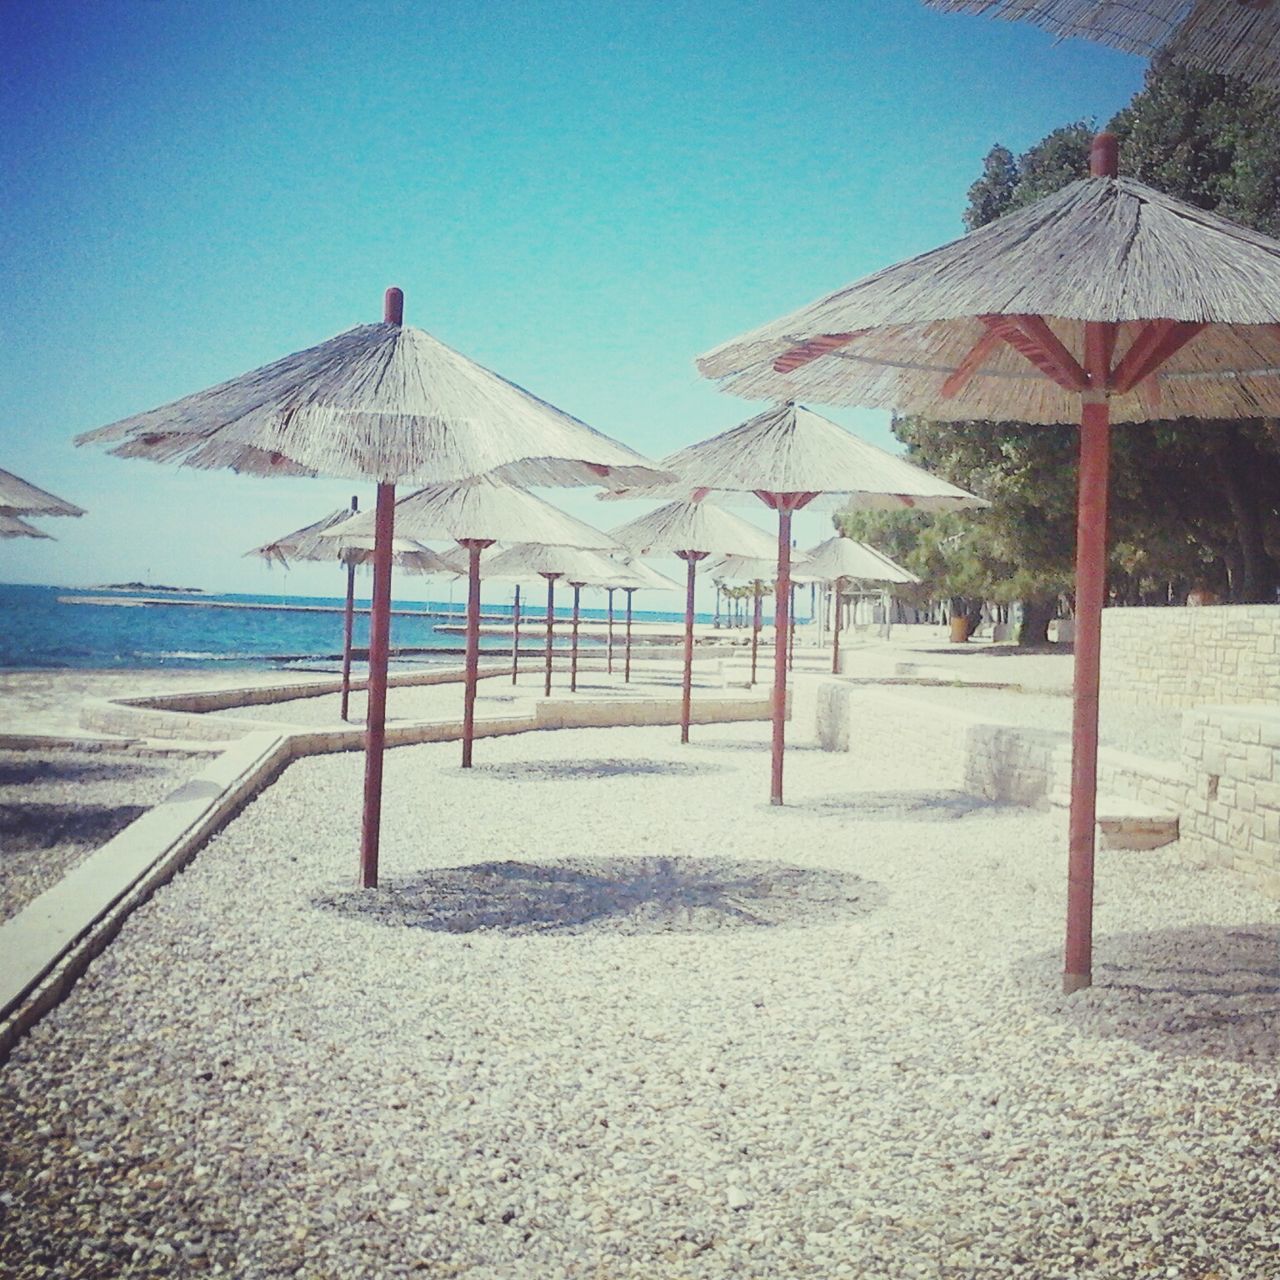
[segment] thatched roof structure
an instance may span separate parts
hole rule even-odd
[[[611,535],[620,543],[643,555],[665,552],[697,552],[713,555],[739,554],[756,557],[768,557],[775,552],[775,541],[758,527],[712,503],[704,501],[673,502],[649,512],[610,531]]]
[[[11,516],[36,515],[79,517],[85,514],[84,510],[36,486],[5,470],[0,469],[0,515]],[[50,536],[38,533],[33,534],[8,536]]]
[[[731,555],[721,557],[709,563],[705,570],[705,574],[718,582],[758,582],[772,584],[777,576],[777,556],[753,557]],[[791,561],[793,582],[806,582],[811,580],[807,575],[808,555],[793,550]]]
[[[606,557],[592,550],[567,546],[532,543],[519,543],[504,549],[485,562],[483,571],[486,581],[501,580],[519,582],[531,582],[548,573],[560,574],[565,584],[602,587],[620,585],[614,580],[618,575],[618,567]]]
[[[619,545],[611,536],[571,516],[522,488],[483,476],[451,484],[429,486],[402,499],[396,504],[395,527],[398,533],[419,540],[484,540],[508,543],[525,542],[609,550]],[[322,538],[369,536],[374,530],[375,513],[366,511],[321,534]]]
[[[527,484],[599,484],[605,476],[621,485],[654,479],[654,469],[647,459],[446,346],[421,329],[393,323],[361,325],[327,341],[200,392],[80,436],[76,443],[114,444],[113,454],[269,475],[312,474],[393,482],[439,483],[489,473]]]
[[[845,536],[839,535],[827,540],[810,550],[804,573],[813,580],[832,582],[846,578],[895,584],[919,584],[919,578],[873,547]]]
[[[279,563],[287,568],[291,561],[324,561],[339,560],[345,563],[365,564],[372,561],[373,536],[323,537],[326,532],[351,519],[353,512],[348,508],[339,508],[316,522],[245,553],[266,560],[268,564]],[[409,538],[395,537],[391,543],[396,565],[418,573],[451,572],[452,566],[434,552]]]
[[[678,583],[654,569],[639,557],[626,553],[614,553],[609,558],[612,568],[612,579],[601,585],[629,590],[654,589],[677,591],[681,589]]]
[[[1045,326],[1044,342],[1064,348],[1076,366],[1083,358],[1083,321],[1118,322],[1117,353],[1129,350],[1150,321],[1163,321],[1182,346],[1143,384],[1140,353],[1113,378],[1109,398],[1113,422],[1189,416],[1216,418],[1280,414],[1280,243],[1124,178],[1091,177],[937,249],[881,271],[721,346],[699,359],[698,368],[728,391],[751,398],[800,398],[911,411],[942,420],[993,419],[1048,423],[1078,421],[1081,387],[1062,386],[1018,350],[1018,324]]]
[[[695,500],[713,491],[728,501],[745,494],[753,507],[759,492],[818,494],[808,507],[812,510],[917,508],[923,510],[943,510],[989,505],[983,500],[918,467],[863,440],[807,408],[789,402],[766,411],[735,428],[670,455],[659,465],[680,477],[679,483],[643,487],[608,496]]]
[[[1235,75],[1274,88],[1280,88],[1280,7],[1271,0],[924,0],[931,7],[948,12],[983,13],[1002,18],[1027,20],[1041,26],[1058,38],[1081,37],[1146,57],[1166,51],[1174,60],[1208,70]]]
[[[0,539],[8,538],[25,537],[40,539],[52,539],[51,535],[16,516],[0,514]]]

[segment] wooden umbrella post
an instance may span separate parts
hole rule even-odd
[[[389,645],[391,581],[395,494],[395,484],[379,483],[377,488],[368,671],[366,726],[366,760],[361,852],[361,886],[375,889],[378,884],[378,866]]]
[[[632,620],[633,616],[633,599],[635,588],[624,588],[627,598],[625,621],[625,645],[624,668],[624,683],[630,683],[631,677]]]
[[[580,613],[580,595],[583,584],[579,582],[570,583],[573,589],[573,600],[571,630],[570,686],[571,692],[576,692],[577,684],[579,645]]]
[[[685,560],[687,567],[686,595],[681,714],[681,742],[687,744],[689,740],[689,730],[691,715],[692,679],[696,569],[697,562],[707,556],[708,552],[685,550],[676,552],[678,558]]]
[[[520,585],[516,584],[514,592],[513,614],[512,673],[511,678],[513,686],[517,683],[519,667],[519,644],[520,632],[521,590]]]
[[[789,606],[789,616],[787,636],[787,665],[789,671],[794,669],[796,629],[795,615],[796,611],[795,600],[795,584],[792,582]]]
[[[837,577],[832,588],[834,603],[832,674],[839,674],[840,660],[841,604],[841,592],[840,587],[841,579]]]
[[[344,631],[341,688],[340,713],[341,719],[345,722],[349,717],[350,673],[351,673],[354,615],[354,593],[357,562],[353,554],[348,551],[347,564],[347,579],[344,618]],[[358,498],[354,495],[351,500],[350,508],[353,514],[358,511]]]
[[[771,804],[783,804],[783,761],[784,757],[787,687],[787,643],[791,581],[790,577],[791,511],[779,494],[777,498],[778,526],[778,552],[775,609],[775,650],[772,718]]]
[[[482,551],[492,544],[492,540],[476,539],[460,539],[458,544],[468,550],[468,593],[466,617],[464,707],[462,745],[462,768],[470,768],[472,763],[476,696],[477,692],[481,578],[480,563]]]
[[[378,482],[376,497],[366,723],[366,760],[360,860],[361,887],[377,888],[378,873],[388,658],[389,654],[391,586],[394,528],[395,483]],[[399,325],[403,323],[403,292],[394,286],[386,291],[384,302],[384,323]]]
[[[1077,517],[1076,594],[1071,792],[1068,847],[1068,896],[1063,989],[1067,994],[1091,985],[1092,932],[1101,633],[1106,577],[1110,411],[1107,397],[1117,328],[1114,323],[1085,322],[1084,363],[1090,386],[1082,395]],[[1103,134],[1095,138],[1091,156],[1091,175],[1114,177],[1118,169],[1115,136]]]
[[[753,687],[757,680],[757,671],[759,639],[762,622],[762,605],[763,585],[758,579],[753,582],[754,603],[753,608],[753,626],[751,648],[751,673],[750,683]]]
[[[607,643],[606,668],[607,674],[613,674],[614,619],[614,593],[617,588],[610,585],[607,589]]]
[[[556,573],[544,573],[547,583],[545,666],[544,696],[550,697],[552,681],[554,631],[554,601],[555,579],[560,575]]]

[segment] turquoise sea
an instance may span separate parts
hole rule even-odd
[[[174,594],[162,603],[139,603],[160,597],[156,592],[0,584],[0,668],[84,668],[101,669],[227,666],[328,668],[340,661],[342,638],[341,598],[225,594]],[[407,601],[393,603],[407,614],[393,616],[391,640],[397,663],[453,660],[461,652],[462,636],[438,631],[436,625],[462,621],[462,603]],[[510,604],[484,604],[485,619],[496,623],[510,618]],[[482,648],[509,649],[509,637],[481,634]],[[355,644],[368,644],[368,618],[356,614]],[[671,621],[680,615],[635,611],[636,620]],[[265,605],[261,608],[217,608],[218,603]],[[604,618],[604,610],[582,608],[583,617]],[[87,604],[88,599],[118,601],[112,604]],[[529,635],[528,645],[541,644],[541,636]],[[313,612],[298,606],[318,606]]]

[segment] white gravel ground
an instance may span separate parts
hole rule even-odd
[[[457,769],[454,743],[400,749],[388,755],[382,889],[351,914],[361,760],[350,754],[298,762],[146,907],[0,1072],[5,1158],[0,1276],[450,1277],[717,1280],[722,1277],[1065,1277],[1272,1280],[1280,1275],[1276,909],[1226,873],[1186,869],[1171,851],[1100,854],[1097,986],[1068,999],[1058,995],[1064,876],[1060,817],[992,805],[936,787],[930,761],[868,735],[861,754],[791,753],[786,808],[767,806],[767,725],[698,728],[683,750],[670,729],[576,731],[484,741],[470,776]],[[769,883],[827,885],[824,909],[757,923],[734,916],[744,878],[776,906]],[[525,864],[519,894],[500,899],[500,928],[471,928],[486,875],[444,869],[508,861]],[[665,913],[644,913],[618,860],[678,870]],[[413,884],[462,887],[464,901],[411,911]],[[566,864],[597,879],[589,898],[555,896]],[[703,929],[680,919],[681,892],[695,898]]]

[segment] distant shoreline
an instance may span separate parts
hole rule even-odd
[[[111,584],[104,584],[87,589],[99,591],[107,590],[118,591],[140,591],[162,593],[187,594],[203,594],[203,589],[199,588],[158,584],[151,584],[135,581],[134,582]]]

